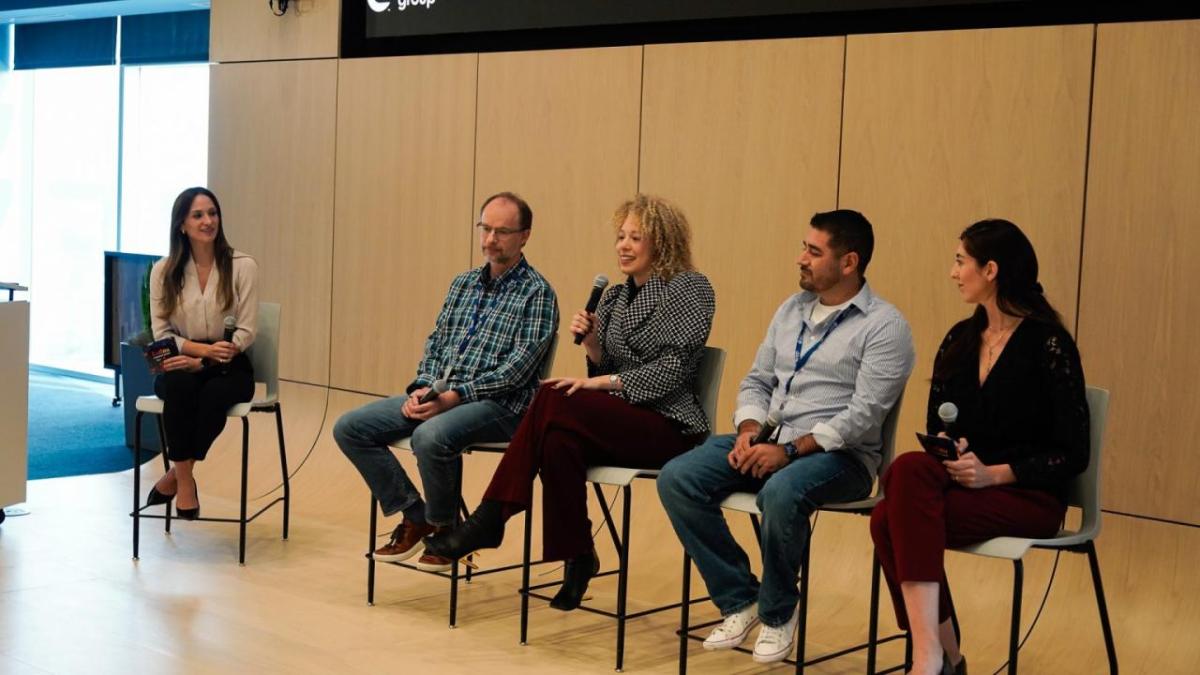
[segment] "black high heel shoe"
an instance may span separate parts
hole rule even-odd
[[[162,504],[169,504],[174,499],[175,495],[174,494],[168,495],[160,492],[155,488],[157,487],[153,485],[146,499],[146,507]]]
[[[176,508],[177,517],[186,520],[195,520],[199,518],[200,510],[200,505],[198,483],[196,484],[196,508],[180,508],[177,503]]]
[[[504,533],[504,520],[500,502],[485,500],[465,521],[458,525],[425,538],[425,553],[453,560],[458,560],[482,548],[498,548],[502,542]]]
[[[593,549],[587,553],[565,563],[564,578],[562,586],[550,603],[551,607],[564,611],[571,611],[579,607],[592,577],[599,573],[600,565],[597,553]]]

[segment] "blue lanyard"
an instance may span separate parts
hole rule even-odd
[[[486,285],[477,299],[471,323],[466,333],[458,346],[457,355],[460,359],[466,348],[478,330],[487,311],[498,302],[499,295],[508,282],[519,273],[521,269],[513,269],[511,273],[495,284],[491,301],[488,301],[488,286]],[[518,265],[522,266],[527,264],[523,258]]]
[[[803,348],[803,340],[807,326],[803,321],[801,330],[797,338],[795,350],[796,358],[794,370],[785,385],[784,394],[785,402],[794,379],[817,350],[848,315],[848,307],[839,312],[821,338],[806,351]]]

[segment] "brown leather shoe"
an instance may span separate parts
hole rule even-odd
[[[387,562],[397,562],[406,560],[424,550],[422,539],[436,531],[434,526],[423,523],[412,523],[405,519],[395,528],[388,544],[374,551],[372,556],[376,561]]]
[[[451,559],[429,553],[423,553],[415,564],[418,570],[434,572],[444,572],[451,569],[453,562]]]

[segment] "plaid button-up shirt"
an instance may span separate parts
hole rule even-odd
[[[453,281],[432,333],[427,340],[416,378],[408,387],[409,392],[430,385],[449,371],[448,383],[464,402],[491,399],[520,415],[528,407],[538,387],[538,372],[558,324],[559,316],[555,292],[544,278],[522,257],[520,262],[495,279],[491,279],[488,265],[459,274]]]

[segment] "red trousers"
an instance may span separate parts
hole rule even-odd
[[[877,556],[889,587],[900,628],[909,629],[900,583],[908,581],[940,583],[939,623],[950,619],[951,610],[943,563],[945,550],[977,543],[998,536],[1045,538],[1055,536],[1067,508],[1057,497],[1045,491],[1011,486],[968,488],[956,484],[940,461],[923,452],[910,452],[898,456],[881,480],[886,496],[874,509],[871,518],[871,533]]]
[[[698,435],[684,435],[676,424],[650,409],[632,405],[607,392],[580,390],[569,396],[547,385],[540,389],[514,435],[483,497],[504,503],[506,518],[525,510],[532,501],[532,481],[540,472],[543,488],[543,559],[548,560],[569,560],[590,551],[593,545],[587,507],[586,471],[589,466],[602,465],[655,469],[695,445]]]

